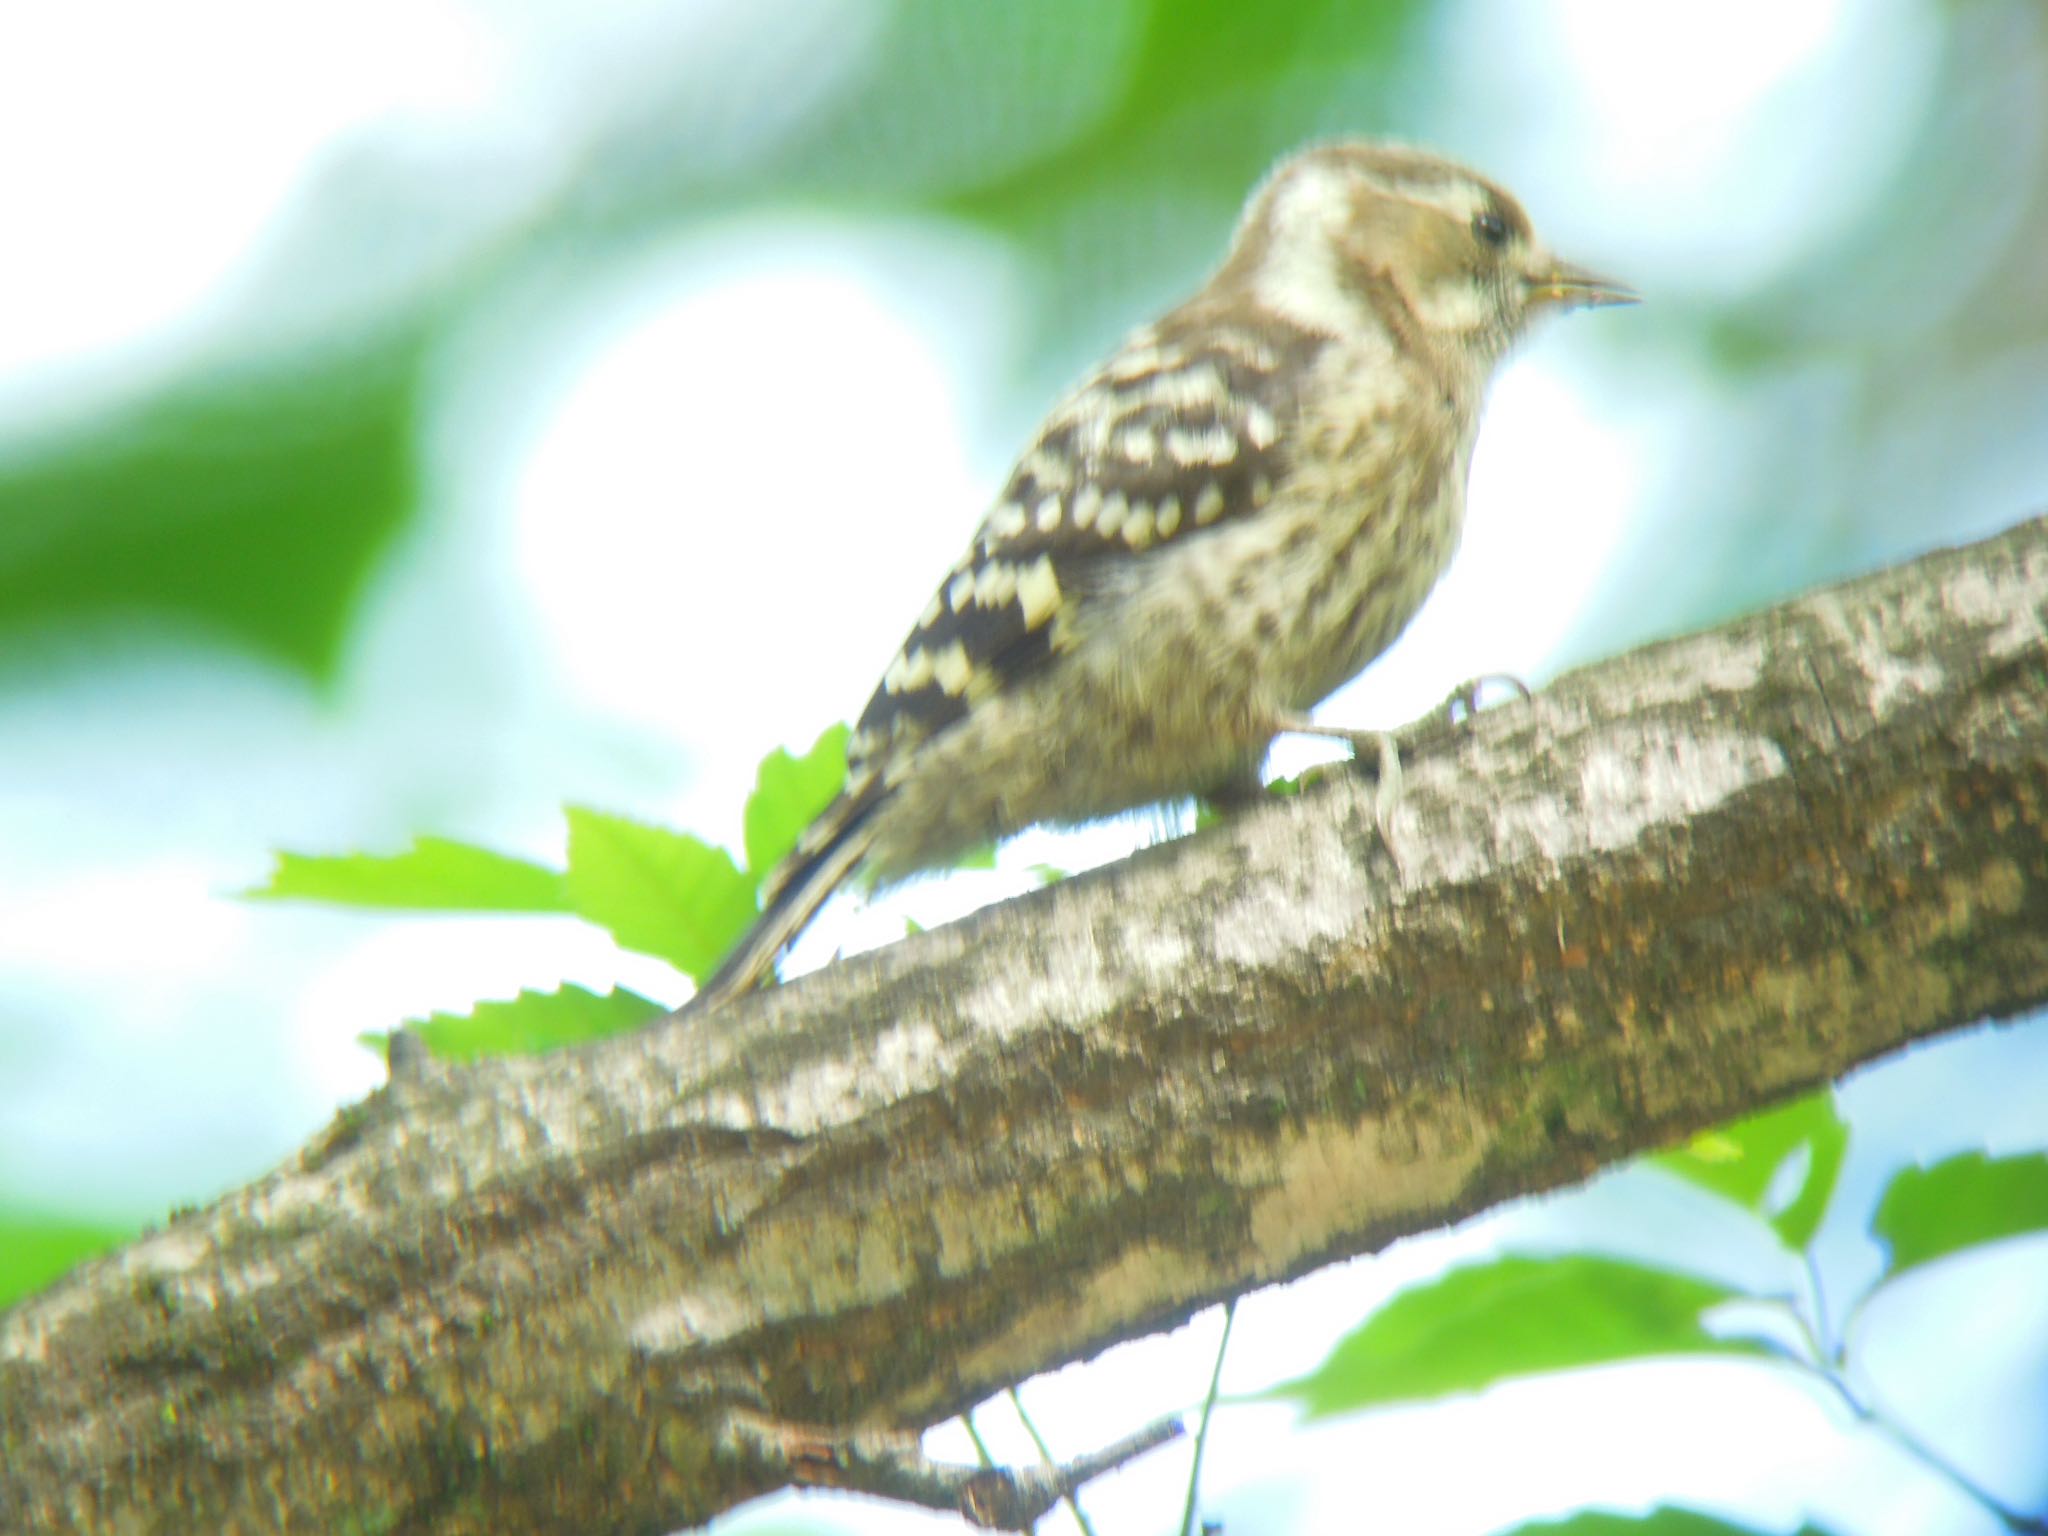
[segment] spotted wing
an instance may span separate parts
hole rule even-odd
[[[979,699],[1026,678],[1055,652],[1074,609],[1101,570],[1257,511],[1282,476],[1285,430],[1317,341],[1306,333],[1171,317],[1132,335],[1111,359],[1057,406],[1014,470],[1005,491],[895,657],[859,721],[848,752],[855,775],[961,719]]]

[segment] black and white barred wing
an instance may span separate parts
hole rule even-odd
[[[1109,571],[1261,508],[1282,476],[1281,444],[1310,342],[1305,336],[1179,323],[1172,319],[1136,332],[1110,360],[1056,408],[1014,470],[1001,499],[923,613],[858,722],[848,753],[854,784],[887,776],[918,744],[964,718],[979,700],[1022,683],[1054,654]]]

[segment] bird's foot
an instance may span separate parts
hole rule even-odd
[[[1523,703],[1533,700],[1533,692],[1527,684],[1510,673],[1483,673],[1467,680],[1451,691],[1439,708],[1445,723],[1454,726],[1475,716],[1482,708],[1482,695],[1490,689],[1506,689],[1513,692]]]
[[[1400,862],[1392,831],[1392,818],[1402,795],[1403,777],[1399,746],[1393,734],[1381,731],[1349,729],[1317,723],[1305,716],[1289,713],[1276,716],[1275,729],[1282,732],[1311,735],[1345,741],[1352,747],[1355,760],[1362,761],[1370,749],[1376,765],[1375,824],[1383,844],[1398,867]]]

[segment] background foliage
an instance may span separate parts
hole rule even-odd
[[[634,1021],[676,1001],[818,786],[798,757],[759,758],[850,714],[1046,400],[1127,324],[1200,278],[1249,184],[1278,153],[1315,134],[1389,131],[1465,154],[1517,188],[1561,247],[1630,278],[1652,299],[1625,323],[1560,327],[1500,389],[1475,478],[1471,569],[1504,582],[1408,647],[1417,701],[1489,666],[1545,672],[2038,510],[2048,489],[2048,26],[2031,0],[1824,0],[1710,7],[1508,0],[1154,0],[427,3],[280,12],[211,0],[168,22],[113,1],[0,24],[0,182],[16,215],[0,305],[0,1295],[15,1294],[160,1212],[259,1172],[377,1075],[355,1038],[415,1017],[451,1053]],[[1747,1528],[1982,1532],[2047,1503],[2048,1330],[2038,1167],[2048,1055],[2039,1026],[1925,1052],[1724,1141],[1313,1283],[1239,1317],[1207,1485],[1232,1534],[1390,1522],[1474,1532],[1592,1504],[1707,1507]],[[1213,1333],[1032,1386],[1038,1416],[1074,1450],[1200,1395]],[[300,146],[269,200],[216,240],[211,267],[145,314],[126,295],[179,268],[236,152],[272,140]],[[1359,1410],[1542,1367],[1694,1348],[1704,1333],[1719,1365],[1603,1367],[1604,1400],[1509,1386],[1425,1411]],[[1086,856],[1031,841],[907,909],[928,922]],[[1104,1529],[1167,1529],[1183,1469],[1140,1470],[1100,1495]],[[272,892],[444,910],[429,923],[242,902],[282,847]],[[1501,1323],[1500,1289],[1619,1330],[1599,1347]],[[1724,1304],[1780,1306],[1770,1347],[1714,1326]],[[1990,1503],[1883,1428],[1931,1442]],[[901,932],[894,908],[824,945]],[[1728,1386],[1769,1353],[1776,1386]],[[1398,708],[1368,686],[1337,712]],[[1659,1529],[1722,1529],[1688,1512]]]

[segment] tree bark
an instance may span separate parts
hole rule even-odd
[[[659,1532],[704,1520],[795,1476],[764,1424],[917,1429],[1019,1379],[1184,1320],[1204,1305],[1540,1190],[1824,1081],[1908,1041],[2048,1000],[2048,519],[2011,532],[1565,676],[1534,700],[1407,736],[1405,788],[1382,844],[1369,781],[1348,773],[1215,828],[719,1011],[543,1059],[408,1066],[275,1174],[80,1271],[0,1317],[0,1530],[126,1533]]]

